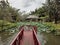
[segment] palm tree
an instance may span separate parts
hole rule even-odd
[[[54,17],[55,23],[57,23],[58,17],[58,10],[56,0],[51,1],[53,0],[47,0],[48,10],[50,22],[52,21],[52,18],[50,17]]]

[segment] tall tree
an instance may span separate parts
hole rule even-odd
[[[1,2],[0,0],[0,19],[3,19],[9,21],[15,22],[17,19],[17,17],[20,17],[19,13],[19,9],[14,8],[10,6],[8,0],[4,1],[6,0],[2,0]],[[19,19],[20,21],[20,18]]]

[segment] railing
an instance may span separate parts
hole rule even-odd
[[[35,30],[33,30],[33,36],[35,45],[41,45],[40,42],[37,37]]]
[[[24,26],[20,27],[19,31],[20,30],[19,32],[10,45],[20,45],[20,40],[22,39],[24,28],[22,27]],[[36,34],[37,32],[37,27],[35,26],[33,26],[33,31],[32,29],[33,33],[33,37],[35,45],[41,45],[39,40],[38,39]]]
[[[37,27],[35,26],[33,26],[33,30],[37,33]]]
[[[20,45],[20,41],[22,38],[24,29],[22,28],[15,38],[14,39],[10,45]]]

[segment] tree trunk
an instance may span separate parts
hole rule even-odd
[[[55,15],[55,24],[57,24],[58,18],[58,12],[56,12]]]

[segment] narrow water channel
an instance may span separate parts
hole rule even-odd
[[[13,35],[9,35],[9,32],[1,32],[0,35],[0,45],[6,45],[4,44],[8,43],[8,38],[9,38]]]
[[[43,36],[46,41],[45,45],[60,45],[60,36],[56,36],[56,35],[49,33],[51,34],[43,33],[42,34]]]
[[[14,40],[14,38],[17,34],[19,32],[12,33],[8,31],[3,31],[5,32],[0,32],[0,45],[10,45],[10,44],[12,40],[13,38]],[[13,29],[8,29],[11,30]]]
[[[38,38],[40,41],[42,45],[60,45],[60,36],[56,36],[56,35],[50,33],[50,34],[43,32],[45,33],[38,34]]]

